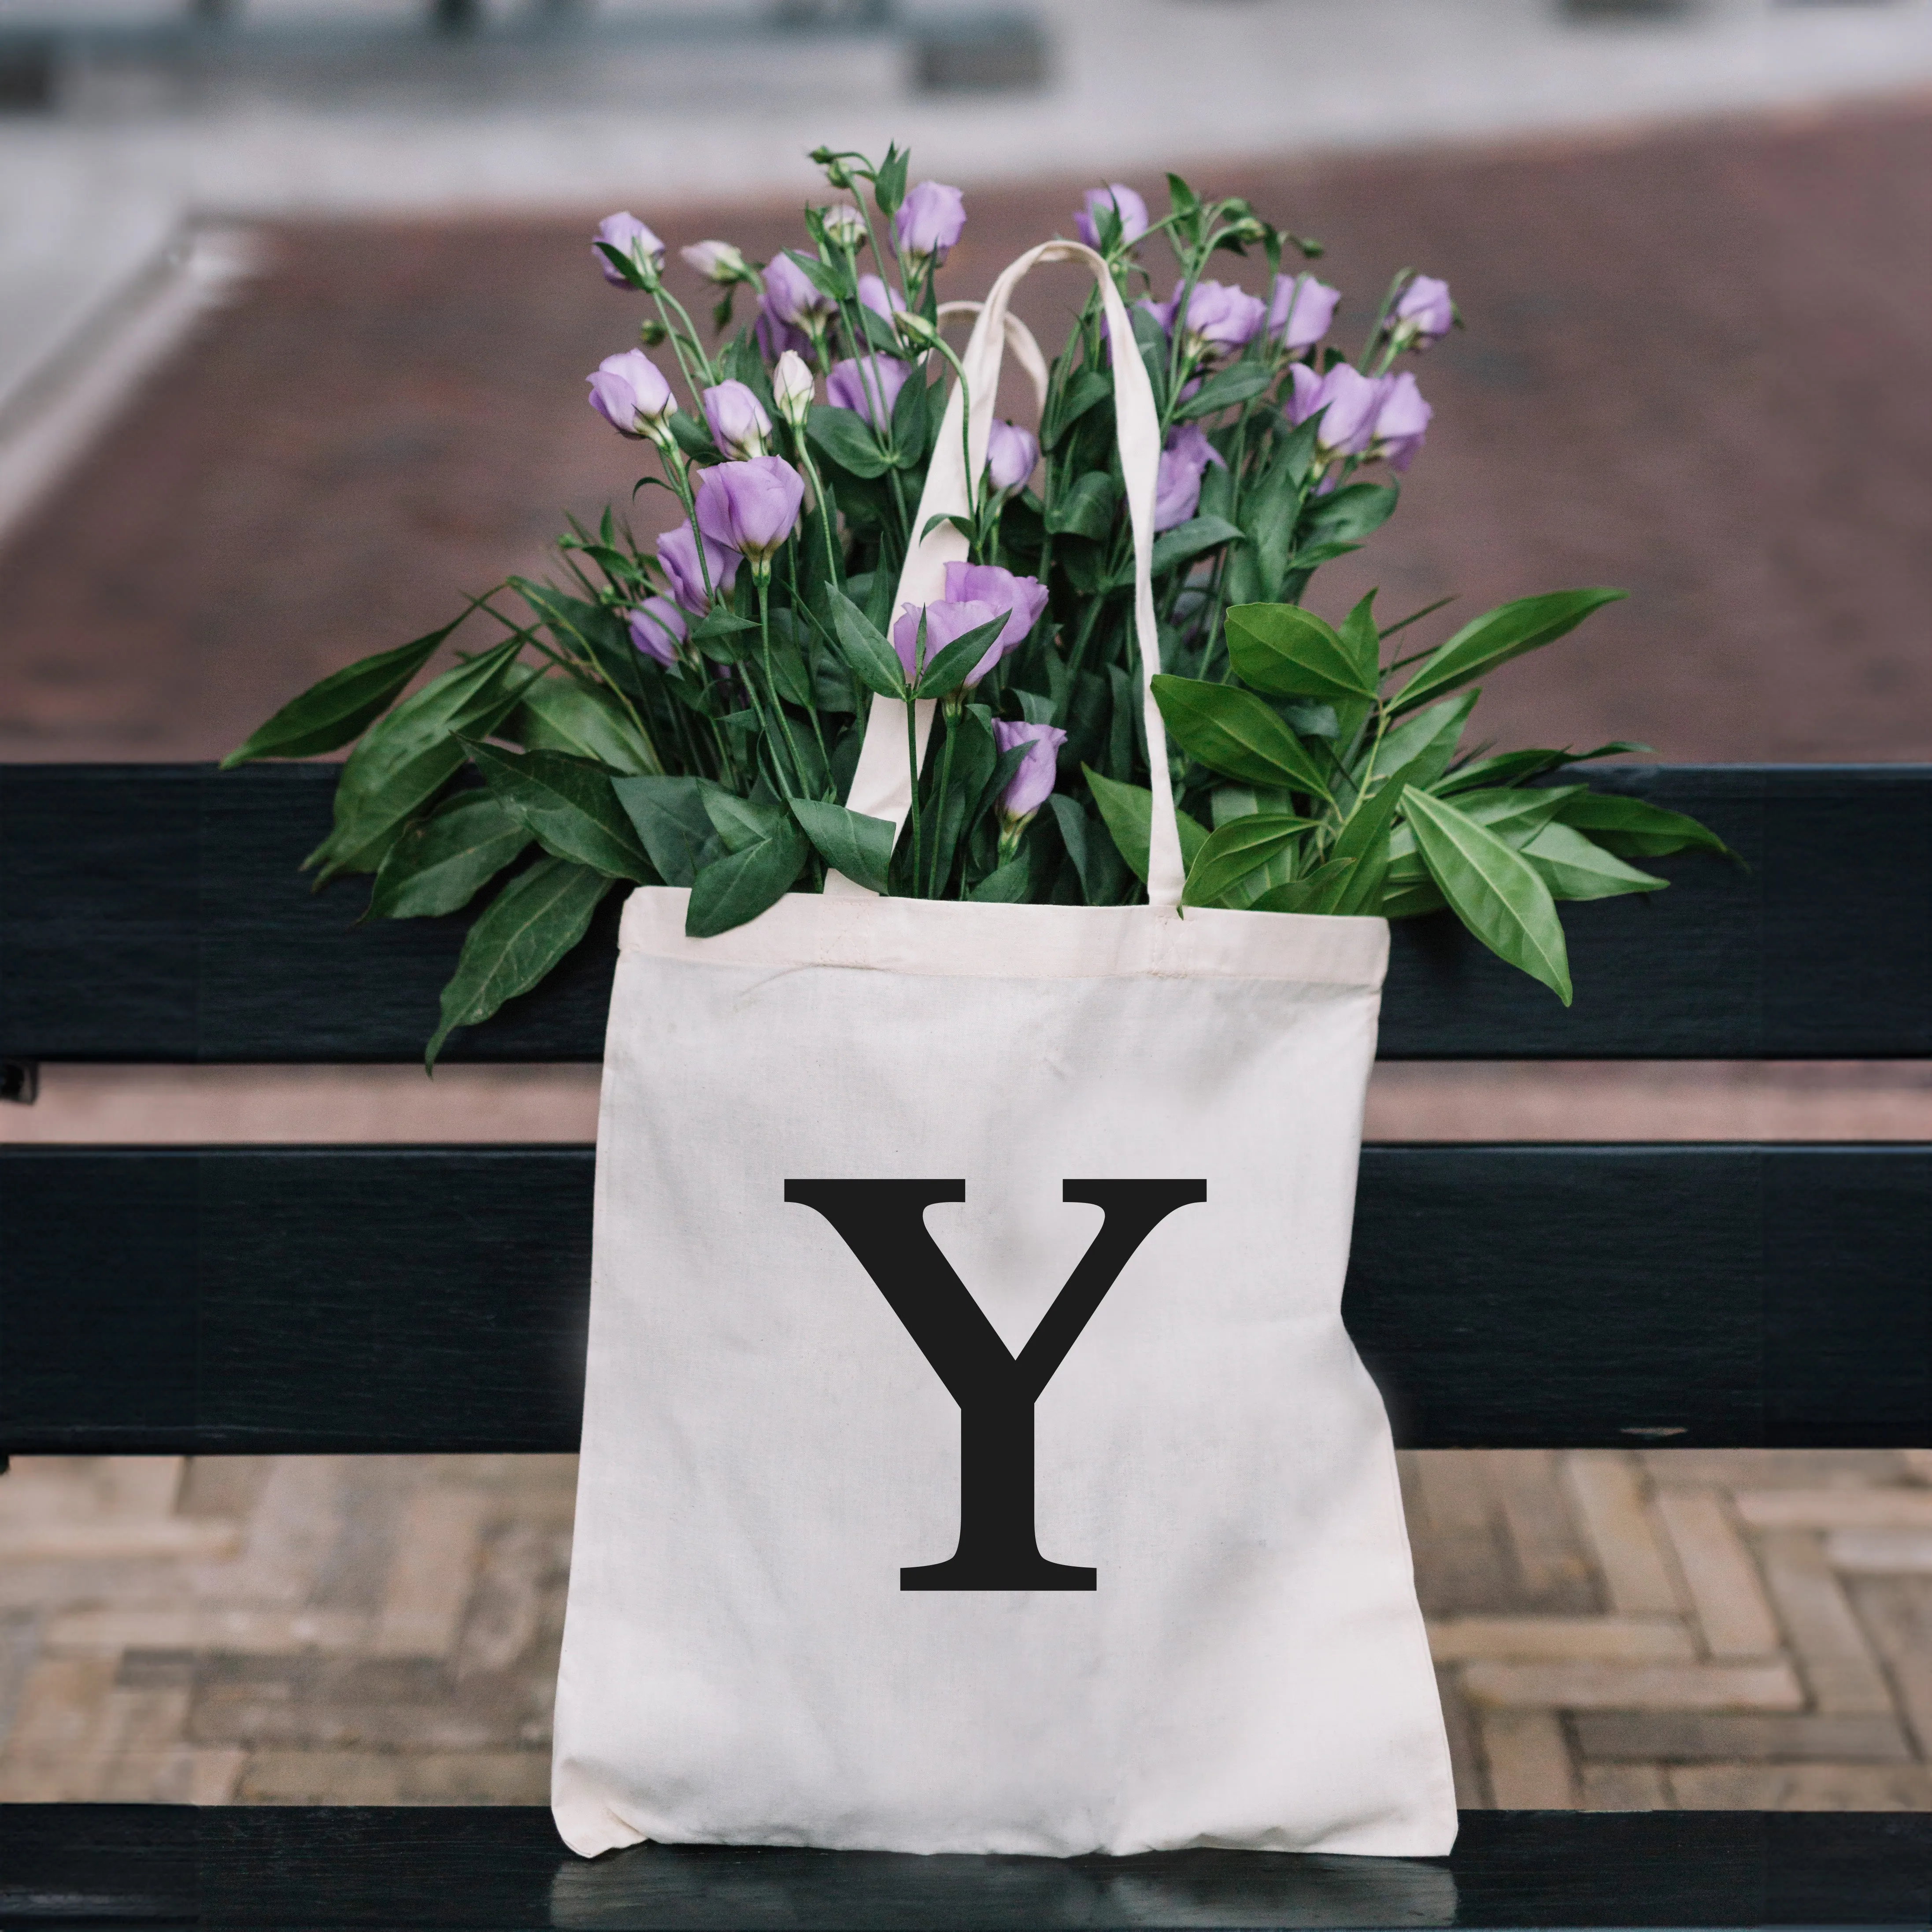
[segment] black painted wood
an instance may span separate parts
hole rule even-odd
[[[326,830],[334,769],[308,765],[220,773],[206,766],[0,767],[0,1053],[31,1059],[195,1063],[410,1060],[419,1054],[462,936],[458,921],[354,926],[367,887],[352,880],[313,896],[295,863]],[[1678,884],[1660,896],[1567,908],[1578,997],[1573,1010],[1492,958],[1446,917],[1400,924],[1384,1010],[1385,1058],[1918,1057],[1932,1048],[1932,766],[1616,767],[1598,782],[1702,817],[1750,861],[1750,873],[1701,858],[1660,862]],[[455,1056],[512,1061],[599,1058],[615,934],[613,904],[591,943],[548,984],[453,1049]]]
[[[557,1840],[548,1812],[529,1808],[476,1809],[23,1805],[0,1808],[0,1921],[10,1928],[43,1923],[183,1924],[259,1932],[356,1928],[579,1928],[580,1932],[756,1932],[756,1928],[1346,1927],[1924,1928],[1932,1915],[1932,1817],[1892,1814],[1466,1813],[1450,1858],[1416,1862],[1192,1851],[1122,1859],[933,1857],[758,1849],[642,1846],[592,1862],[576,1858]]]
[[[577,1444],[591,1222],[592,1153],[580,1148],[115,1149],[16,1146],[0,1154],[0,1450],[18,1453],[558,1450]],[[1365,1150],[1346,1316],[1411,1446],[1924,1446],[1932,1422],[1932,1147],[1441,1146]]]

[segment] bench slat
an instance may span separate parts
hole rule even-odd
[[[592,1862],[574,1858],[557,1839],[548,1811],[534,1808],[209,1807],[23,1804],[0,1808],[0,1911],[8,1922],[182,1922],[260,1932],[329,1927],[517,1928],[970,1928],[1414,1925],[1700,1928],[1785,1925],[1923,1928],[1932,1912],[1932,1816],[1876,1814],[1464,1812],[1456,1850],[1447,1861],[1316,1858],[1208,1850],[1069,1861],[645,1845]]]
[[[0,767],[0,1053],[33,1059],[167,1063],[410,1061],[420,1053],[461,937],[452,922],[418,921],[351,930],[367,886],[352,880],[313,896],[294,863],[327,830],[333,768],[70,766]],[[1750,862],[1749,874],[1708,860],[1660,861],[1678,885],[1653,898],[1568,908],[1578,1000],[1573,1010],[1492,958],[1445,916],[1398,924],[1382,1044],[1385,1058],[1914,1058],[1932,1052],[1932,766],[1618,767],[1599,782],[1704,818]],[[610,906],[592,942],[546,986],[452,1050],[454,1057],[516,1061],[594,1061],[601,1054],[616,919]]]
[[[113,1149],[15,1146],[0,1153],[0,1449],[19,1453],[569,1450],[577,1444],[591,1222],[592,1153],[584,1148]],[[1365,1150],[1346,1316],[1406,1442],[1414,1446],[1924,1446],[1932,1441],[1932,1147],[1435,1146]]]

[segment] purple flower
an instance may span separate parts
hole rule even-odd
[[[624,435],[638,438],[662,431],[666,420],[677,410],[674,396],[665,377],[642,350],[633,350],[606,358],[588,379],[590,406]]]
[[[943,263],[951,248],[958,243],[966,222],[962,190],[931,180],[914,185],[894,218],[894,232],[900,248],[906,255],[937,265]]]
[[[782,322],[808,328],[814,320],[833,312],[837,304],[822,292],[788,254],[780,253],[764,270],[764,305],[775,319]]]
[[[1288,421],[1298,424],[1325,410],[1318,437],[1318,450],[1325,458],[1365,454],[1373,440],[1376,421],[1389,385],[1386,378],[1368,379],[1351,365],[1343,362],[1319,377],[1306,364],[1296,364],[1290,371],[1293,389],[1285,405]]]
[[[668,668],[676,664],[676,646],[687,638],[688,629],[682,614],[670,599],[660,596],[650,598],[627,614],[627,626],[632,642],[640,652]]]
[[[778,317],[772,310],[769,295],[760,296],[758,315],[754,326],[754,340],[763,358],[772,362],[788,350],[802,356],[809,352],[812,346],[810,338],[804,331]]]
[[[732,588],[741,559],[736,550],[722,548],[707,536],[703,544],[703,569],[700,566],[698,539],[687,521],[659,536],[656,548],[657,560],[669,579],[673,596],[684,610],[701,618],[711,608],[704,575],[708,570],[711,591],[722,596]]]
[[[1283,274],[1276,277],[1268,318],[1268,333],[1292,353],[1315,346],[1328,332],[1340,298],[1340,291],[1310,278]]]
[[[904,310],[907,306],[904,298],[896,289],[890,288],[878,275],[868,273],[860,275],[857,280],[858,299],[862,305],[890,322],[896,313]]]
[[[742,382],[730,380],[704,391],[701,398],[704,412],[714,441],[722,452],[730,458],[742,459],[764,456],[767,452],[766,439],[772,429],[771,422],[754,392]]]
[[[1066,741],[1066,731],[1052,725],[1021,722],[995,721],[993,727],[997,749],[1003,754],[1022,745],[1027,748],[1021,763],[1002,796],[1001,809],[1010,831],[1034,815],[1055,789],[1058,753]]]
[[[767,456],[748,460],[725,463],[702,471],[698,478],[695,509],[700,529],[709,539],[739,551],[752,563],[754,574],[762,578],[773,553],[789,538],[797,523],[804,494],[803,478],[788,464],[777,457]]]
[[[1198,506],[1204,470],[1210,464],[1225,467],[1225,459],[1216,451],[1198,424],[1189,422],[1172,433],[1160,458],[1157,471],[1154,527],[1156,534],[1180,526],[1192,518]]]
[[[1396,303],[1388,326],[1398,346],[1421,351],[1449,332],[1454,322],[1455,312],[1448,284],[1440,279],[1418,274],[1411,281]]]
[[[851,410],[877,428],[888,428],[896,398],[912,372],[909,364],[896,358],[874,353],[861,358],[847,359],[834,364],[826,377],[827,400],[835,406]]]
[[[1022,488],[1031,476],[1040,454],[1038,440],[1029,430],[998,418],[989,426],[986,470],[992,489],[1003,496]]]
[[[1016,575],[999,566],[949,562],[944,566],[944,586],[947,601],[962,604],[970,602],[1007,614],[1007,621],[986,655],[964,681],[969,686],[976,685],[1001,658],[1020,647],[1031,633],[1046,607],[1047,587],[1035,578]]]
[[[592,238],[630,260],[647,279],[662,267],[666,245],[646,224],[627,212],[607,217],[599,224]],[[630,286],[628,280],[604,253],[602,248],[593,245],[593,255],[606,280],[614,286]]]
[[[1204,356],[1214,362],[1228,358],[1240,351],[1261,330],[1268,310],[1260,299],[1234,286],[1210,280],[1198,281],[1189,296],[1183,344],[1184,353],[1190,361]],[[1181,287],[1178,284],[1174,295],[1165,304],[1145,301],[1139,305],[1156,318],[1166,333],[1172,335]]]
[[[929,664],[938,653],[968,632],[1006,614],[998,605],[976,599],[947,599],[934,600],[923,607],[925,630],[922,660],[918,656],[921,607],[906,602],[892,629],[892,641],[910,682],[916,680],[921,664]],[[999,656],[998,642],[974,674],[974,682]]]
[[[1404,372],[1390,380],[1374,424],[1372,452],[1384,456],[1396,472],[1406,472],[1424,444],[1426,428],[1434,412],[1421,395],[1414,376]]]
[[[1129,248],[1145,235],[1150,223],[1144,200],[1128,185],[1118,182],[1086,191],[1082,208],[1076,211],[1073,218],[1078,237],[1088,246],[1099,250],[1101,246],[1099,224],[1103,214],[1110,209],[1118,213],[1120,222],[1119,246]]]

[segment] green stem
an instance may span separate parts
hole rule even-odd
[[[802,797],[807,795],[802,761],[781,697],[776,686],[769,620],[769,588],[770,567],[768,561],[761,566],[754,565],[754,578],[759,608],[762,662],[770,705],[780,726],[779,732],[791,760],[793,778],[796,788],[791,796]]]
[[[948,797],[955,744],[958,702],[956,698],[946,700],[946,737],[942,754],[939,786],[937,791],[938,820],[926,897],[935,899],[940,898],[942,882],[938,875],[940,854],[940,834],[944,830],[946,820]]]

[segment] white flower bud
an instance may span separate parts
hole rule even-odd
[[[781,354],[772,374],[772,386],[776,408],[781,417],[795,430],[802,431],[814,396],[814,380],[810,370],[798,352],[788,349]]]
[[[752,273],[745,258],[735,246],[724,241],[707,240],[680,249],[682,259],[692,268],[710,281],[724,285],[752,280]]]
[[[916,311],[903,309],[896,313],[892,318],[894,326],[901,339],[916,351],[927,351],[936,347],[940,338],[937,327]]]
[[[849,250],[855,250],[865,237],[864,218],[856,207],[846,203],[821,208],[820,214],[825,232],[832,244]]]

